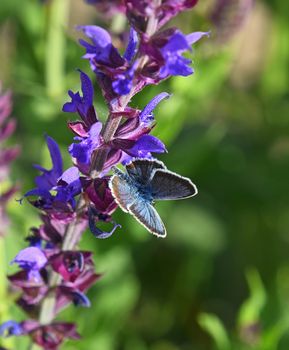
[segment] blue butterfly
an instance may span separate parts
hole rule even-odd
[[[166,229],[159,215],[153,205],[155,200],[176,200],[191,197],[197,194],[197,189],[190,179],[181,176],[168,170],[162,162],[150,159],[135,159],[125,166],[126,173],[114,167],[115,174],[111,177],[109,184],[112,194],[118,204],[123,211],[131,214],[150,232],[159,237],[166,238]]]

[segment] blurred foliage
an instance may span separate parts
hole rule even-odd
[[[167,91],[173,94],[170,100],[161,103],[156,113],[158,123],[153,132],[168,144],[169,153],[161,157],[170,169],[191,178],[199,187],[199,194],[196,198],[178,203],[160,203],[158,209],[167,226],[168,236],[166,240],[159,240],[151,236],[130,217],[118,211],[114,217],[124,228],[107,241],[98,241],[87,231],[81,244],[84,249],[93,250],[97,270],[105,275],[88,293],[93,305],[90,309],[76,309],[71,307],[63,312],[61,319],[76,320],[83,338],[80,342],[68,342],[62,349],[187,350],[219,349],[287,350],[289,346],[289,136],[288,110],[289,106],[289,45],[288,0],[258,0],[246,23],[235,36],[221,45],[214,36],[214,29],[208,19],[208,9],[214,0],[200,2],[196,10],[183,15],[173,22],[187,32],[212,29],[212,38],[199,43],[193,53],[195,74],[187,78],[174,78],[158,86],[146,88],[132,103],[141,108],[158,92]],[[88,64],[81,57],[83,51],[77,43],[77,34],[74,29],[74,24],[105,23],[102,17],[81,1],[54,1],[52,5],[35,0],[5,0],[0,2],[0,78],[14,93],[14,113],[18,121],[17,133],[13,141],[21,145],[22,155],[14,166],[13,179],[21,183],[24,192],[32,187],[36,173],[31,164],[46,164],[50,161],[42,138],[45,132],[55,138],[61,145],[66,164],[70,164],[67,149],[72,137],[66,126],[67,116],[61,112],[62,105],[67,99],[67,89],[79,89],[79,78],[76,67],[89,72]],[[1,252],[5,252],[6,264],[1,264],[0,319],[23,319],[24,315],[12,304],[15,295],[3,295],[3,266],[10,274],[13,269],[7,265],[19,248],[24,246],[23,239],[28,233],[30,227],[39,224],[37,214],[26,202],[21,206],[16,202],[11,202],[9,210],[13,224]],[[96,86],[95,104],[101,118],[105,118],[106,109],[100,93]],[[15,339],[16,345],[7,344],[12,349],[25,349],[25,339]],[[52,22],[56,30],[51,30]]]

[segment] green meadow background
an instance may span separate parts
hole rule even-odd
[[[168,235],[164,241],[153,237],[131,217],[118,210],[113,216],[123,227],[107,241],[97,240],[87,230],[82,239],[81,248],[93,250],[97,272],[105,274],[87,293],[93,305],[88,309],[69,307],[58,319],[76,321],[83,340],[65,343],[63,350],[203,350],[207,349],[228,350],[289,350],[289,344],[289,41],[289,2],[285,0],[257,1],[245,24],[229,38],[216,38],[215,28],[207,16],[214,0],[202,0],[194,11],[183,14],[172,22],[187,33],[198,30],[212,30],[211,38],[201,40],[195,47],[192,55],[196,73],[188,78],[175,77],[157,86],[148,87],[131,102],[141,109],[157,92],[166,91],[174,95],[169,100],[161,103],[155,113],[157,125],[153,133],[166,143],[169,153],[159,157],[171,170],[191,178],[199,188],[198,197],[178,202],[158,203],[157,208],[166,224]],[[70,116],[61,112],[62,104],[67,101],[67,89],[79,90],[79,75],[75,68],[81,68],[92,76],[88,63],[81,58],[84,50],[76,43],[79,35],[74,28],[76,24],[98,24],[117,31],[123,26],[121,17],[106,22],[103,16],[81,0],[55,0],[44,2],[33,0],[1,0],[0,5],[0,77],[4,88],[13,90],[13,114],[18,122],[17,132],[8,143],[21,145],[22,154],[14,163],[11,176],[3,186],[17,182],[22,189],[17,198],[34,185],[33,180],[37,173],[32,164],[51,166],[44,139],[45,132],[59,142],[67,168],[71,163],[66,150],[73,136],[65,124]],[[13,199],[9,206],[11,224],[5,240],[1,239],[0,290],[0,323],[10,319],[22,320],[26,317],[12,302],[18,297],[10,292],[4,276],[16,270],[8,263],[24,245],[23,239],[29,234],[29,228],[40,224],[37,212],[26,202],[21,206]],[[12,350],[27,349],[27,338],[0,340],[0,344]],[[102,121],[106,116],[106,107],[96,86],[95,106]]]

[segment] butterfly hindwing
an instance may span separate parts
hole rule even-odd
[[[136,190],[124,177],[117,175],[113,175],[109,183],[109,186],[111,190],[113,196],[123,211],[128,212],[128,206],[132,204],[136,199],[137,193],[136,194]]]
[[[174,200],[186,198],[191,197],[197,194],[197,190],[196,186],[192,183],[190,179],[186,178],[174,173],[164,169],[157,169],[154,173],[152,178],[150,182],[150,188],[152,196],[154,200]]]
[[[154,207],[148,202],[144,200],[139,200],[128,206],[128,210],[145,228],[155,235],[162,238],[166,237],[166,230],[164,225],[159,215]]]
[[[166,169],[165,165],[161,162],[156,160],[146,159],[135,159],[135,160],[126,165],[126,169],[129,176],[140,184],[144,184],[148,183],[151,178],[152,175],[154,170],[159,169]]]

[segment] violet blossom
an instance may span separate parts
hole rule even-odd
[[[9,178],[10,168],[11,164],[14,160],[19,154],[20,150],[18,146],[5,147],[5,141],[11,137],[14,132],[16,127],[16,120],[10,117],[12,108],[11,93],[9,92],[2,94],[1,87],[1,82],[0,84],[0,150],[0,185]],[[13,185],[3,191],[1,185],[0,200],[0,238],[5,235],[9,222],[8,217],[6,211],[6,207],[9,201],[18,190],[18,185]]]
[[[18,266],[24,270],[28,271],[29,280],[30,279],[36,279],[36,280],[40,279],[40,275],[39,271],[46,265],[47,261],[47,259],[45,255],[40,248],[34,247],[29,247],[20,251],[12,261],[11,263],[15,263],[19,265]]]

